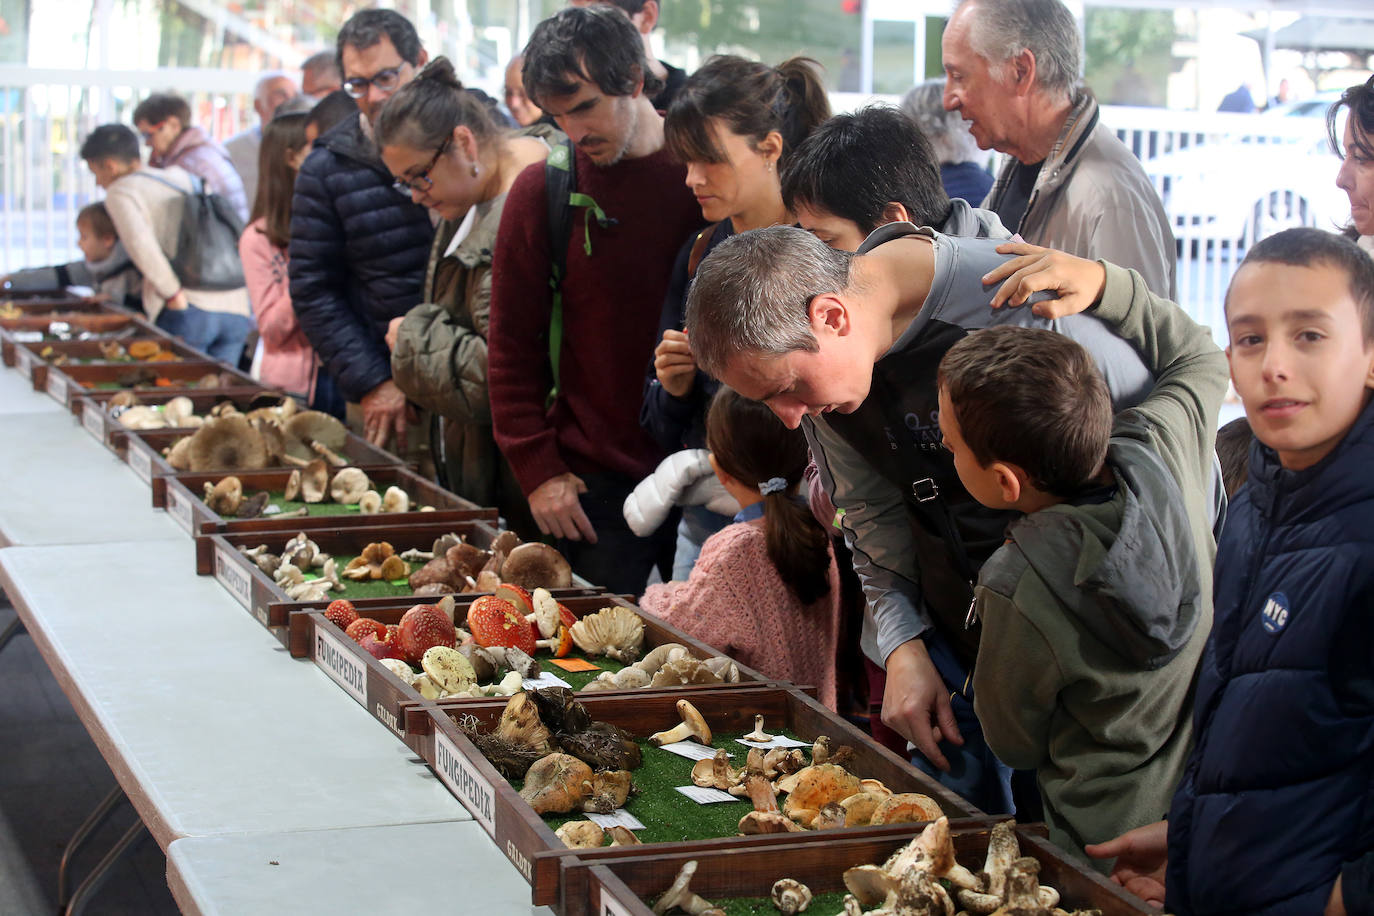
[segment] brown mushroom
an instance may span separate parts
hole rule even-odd
[[[223,478],[215,484],[204,482],[204,502],[211,511],[223,517],[232,515],[236,513],[243,499],[243,491],[241,482],[239,478],[231,475]]]
[[[347,431],[343,424],[331,415],[318,411],[308,410],[295,413],[283,424],[286,455],[310,462],[321,457],[310,443],[317,442],[334,451],[342,449],[347,440]]]
[[[873,826],[900,823],[916,823],[937,820],[943,813],[938,804],[931,797],[918,793],[900,793],[891,796],[883,800],[872,813],[869,823]]]
[[[588,765],[575,757],[561,753],[553,753],[542,758],[531,765],[519,794],[538,814],[555,813],[565,813],[580,809],[592,786],[593,773]]]
[[[187,436],[176,441],[170,448],[165,457],[171,467],[177,470],[190,470],[191,437]]]
[[[715,907],[712,903],[705,900],[689,890],[689,886],[698,866],[697,860],[688,860],[682,867],[671,885],[653,906],[654,916],[660,916],[675,908],[694,916],[698,916]]]
[[[676,703],[676,708],[682,720],[680,724],[671,729],[653,734],[648,739],[653,746],[660,746],[692,738],[705,745],[710,745],[712,740],[711,730],[698,710],[687,699],[679,699]]]
[[[270,500],[270,495],[265,491],[258,491],[257,493],[241,502],[235,513],[236,517],[242,519],[259,518]]]
[[[840,802],[861,790],[860,782],[857,778],[842,768],[829,763],[805,768],[797,773],[795,786],[789,794],[783,807],[783,812],[803,826],[808,826],[822,807],[829,802]]]
[[[300,493],[300,489],[302,481],[302,476],[299,469],[293,469],[289,475],[284,487],[283,497],[285,501],[293,501]]]
[[[695,786],[727,790],[739,783],[744,773],[730,766],[729,755],[725,750],[719,749],[713,757],[697,761],[691,771],[692,782]]]
[[[603,844],[605,836],[605,830],[594,822],[589,820],[571,821],[559,827],[555,832],[556,836],[569,848],[594,848],[599,847]]]
[[[220,417],[203,425],[191,438],[189,449],[189,465],[192,470],[230,470],[263,468],[267,462],[266,449],[261,437],[241,415]]]
[[[805,910],[809,905],[812,899],[812,893],[808,887],[794,879],[786,878],[776,881],[771,890],[771,898],[774,905],[783,916],[792,916]]]
[[[395,554],[393,546],[388,542],[377,542],[366,545],[360,555],[351,560],[342,572],[343,577],[359,581],[370,580],[383,580],[390,581],[404,577],[407,573],[407,565]]]
[[[613,825],[610,830],[610,834],[612,838],[611,846],[642,845],[642,841],[629,828],[619,825]]]
[[[743,735],[741,740],[761,744],[772,742],[775,736],[767,734],[763,731],[764,715],[755,715],[755,728],[753,732]]]
[[[632,774],[627,770],[608,770],[594,774],[582,805],[582,811],[603,814],[609,814],[624,805],[632,790]]]
[[[774,789],[767,779],[757,774],[750,774],[745,781],[746,790],[754,806],[754,810],[743,816],[738,825],[739,832],[744,835],[769,834],[791,832],[798,832],[802,829],[779,810]]]
[[[516,547],[509,552],[500,572],[501,581],[516,584],[530,590],[539,587],[550,589],[569,588],[572,584],[571,568],[567,561],[555,548],[540,542],[530,542]]]
[[[316,504],[322,502],[327,491],[329,476],[328,466],[322,458],[311,462],[302,470],[301,487],[301,495],[303,502],[310,504]]]

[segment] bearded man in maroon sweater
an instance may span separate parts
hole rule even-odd
[[[549,222],[544,163],[527,166],[508,193],[493,258],[493,290],[488,341],[489,387],[494,435],[529,500],[532,515],[584,579],[618,593],[640,594],[655,564],[667,579],[674,553],[676,520],[672,518],[646,539],[635,536],[624,522],[621,505],[635,484],[654,469],[663,454],[638,423],[643,371],[656,343],[658,317],[680,241],[701,225],[700,210],[684,183],[686,169],[664,150],[664,120],[649,101],[659,82],[648,67],[639,33],[617,8],[567,8],[537,26],[524,53],[523,79],[528,97],[553,118],[575,145],[576,189],[599,207],[574,209],[562,291],[562,334],[557,397],[547,400],[554,383],[549,352],[551,313]]]

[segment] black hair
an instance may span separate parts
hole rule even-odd
[[[791,58],[776,68],[729,54],[712,57],[684,82],[670,106],[665,126],[665,143],[671,153],[681,161],[716,163],[726,158],[715,142],[708,123],[717,118],[735,134],[750,139],[755,146],[776,130],[782,138],[783,149],[777,165],[781,168],[800,143],[831,114],[818,62],[804,57]]]
[[[141,157],[139,139],[132,129],[122,124],[107,124],[96,127],[84,140],[80,149],[80,157],[87,162],[98,162],[109,158],[124,163],[139,161]]]
[[[928,140],[912,120],[894,107],[870,106],[855,112],[834,116],[811,133],[796,151],[782,177],[782,199],[790,212],[801,206],[824,211],[855,223],[865,236],[886,221],[882,213],[890,201],[904,205],[913,223],[938,227],[948,218],[951,204],[940,178],[939,164]]]
[[[662,82],[649,68],[640,34],[622,12],[612,7],[599,5],[581,8],[569,6],[537,25],[523,53],[522,79],[528,97],[542,108],[541,99],[566,96],[576,91],[578,78],[590,81],[608,96],[630,96],[642,79],[644,96],[653,97],[662,87]]]
[[[421,48],[419,36],[411,22],[399,13],[386,9],[367,9],[357,13],[350,18],[339,32],[336,45],[336,60],[340,74],[344,71],[341,53],[346,45],[361,50],[373,47],[384,37],[388,38],[401,58],[412,65],[418,65]]]
[[[1223,484],[1228,500],[1248,481],[1249,451],[1254,437],[1247,418],[1241,417],[1225,424],[1217,430],[1215,450],[1221,467]]]
[[[621,10],[628,16],[635,16],[643,10],[646,0],[598,0],[609,6],[613,6]]]
[[[385,103],[378,119],[376,134],[378,146],[404,145],[417,149],[437,149],[452,135],[454,128],[460,125],[468,127],[480,146],[499,133],[485,103],[464,89],[449,59],[442,56],[431,61],[408,83],[395,92]]]
[[[1374,260],[1353,241],[1344,236],[1309,227],[1296,227],[1278,232],[1251,246],[1240,267],[1255,263],[1276,263],[1299,267],[1330,266],[1340,269],[1346,274],[1350,293],[1361,321],[1363,341],[1366,347],[1374,343]],[[1229,310],[1230,286],[1228,288],[1223,307]]]
[[[76,222],[79,224],[85,222],[94,235],[104,238],[118,238],[117,232],[105,206],[103,202],[97,201],[82,208],[78,213]]]
[[[1338,134],[1337,125],[1338,113],[1343,106],[1349,109],[1349,117],[1359,129],[1351,131],[1355,152],[1363,159],[1374,159],[1374,75],[1364,83],[1348,87],[1337,101],[1331,105],[1326,114],[1326,122],[1328,137],[1331,147],[1338,157],[1344,159],[1343,138]],[[1344,229],[1344,234],[1351,239],[1358,238],[1359,234],[1352,223]]]
[[[781,479],[782,487],[763,495],[766,549],[781,578],[805,606],[829,594],[829,536],[805,504],[795,497],[810,460],[805,435],[800,429],[788,429],[764,403],[747,399],[723,385],[712,401],[707,418],[707,444],[719,468],[748,488]]]
[[[315,125],[317,136],[321,136],[338,123],[351,116],[355,117],[360,113],[355,100],[342,89],[332,91],[317,103],[310,111],[306,120],[306,127]]]
[[[136,125],[142,121],[154,126],[162,124],[168,117],[177,117],[183,129],[190,126],[190,110],[186,101],[178,95],[170,93],[154,93],[146,98],[134,109],[133,120]]]

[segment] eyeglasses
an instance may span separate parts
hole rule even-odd
[[[440,159],[447,151],[451,145],[452,139],[450,135],[436,151],[422,172],[411,178],[400,178],[394,181],[393,186],[401,194],[408,197],[414,192],[425,193],[433,187],[433,183],[429,175]]]
[[[406,64],[400,66],[386,69],[378,72],[371,77],[354,77],[344,81],[343,88],[348,95],[356,100],[366,97],[369,85],[376,86],[380,91],[388,93],[397,89],[400,84],[400,72]]]

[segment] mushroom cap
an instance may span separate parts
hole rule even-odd
[[[783,805],[784,813],[791,816],[802,811],[817,811],[829,802],[839,802],[861,791],[861,785],[857,777],[840,767],[829,763],[805,768],[796,774],[796,783]]]
[[[232,515],[236,513],[243,499],[243,490],[241,481],[238,477],[230,475],[223,478],[212,487],[205,500],[207,507],[217,514],[223,516]]]
[[[338,419],[322,411],[306,410],[294,413],[284,424],[286,453],[294,457],[307,460],[315,459],[318,455],[309,443],[315,440],[335,451],[342,449],[347,439],[347,429]]]
[[[454,648],[439,645],[427,649],[421,657],[421,667],[437,686],[448,692],[457,692],[468,689],[476,680],[475,671],[468,658]]]
[[[637,656],[644,639],[644,620],[631,609],[622,605],[612,605],[581,618],[570,628],[574,643],[584,652],[590,655],[611,655],[621,657],[631,654]],[[517,552],[535,544],[518,547]]]
[[[410,501],[408,494],[400,488],[395,486],[389,486],[382,497],[382,512],[408,512]]]
[[[605,837],[605,830],[592,820],[566,822],[555,831],[556,836],[569,848],[593,848],[601,846]]]
[[[166,417],[154,408],[146,405],[136,405],[125,408],[118,416],[118,422],[127,429],[152,429],[163,428],[168,425]]]
[[[313,504],[322,502],[327,489],[329,478],[329,471],[327,463],[324,459],[318,458],[302,469],[301,482],[301,496],[304,502]]]
[[[684,863],[679,872],[670,886],[654,905],[653,910],[655,916],[660,916],[679,904],[681,900],[689,895],[688,888],[698,866],[697,860],[689,860]]]
[[[252,469],[262,468],[266,465],[267,453],[262,438],[241,415],[234,414],[217,418],[204,424],[191,438],[188,457],[190,469],[198,471]]]
[[[776,881],[771,890],[771,898],[774,905],[784,916],[791,916],[806,909],[814,896],[808,887],[794,879],[785,878]]]
[[[330,484],[330,494],[332,499],[339,504],[349,505],[356,504],[365,492],[370,489],[370,482],[365,472],[355,467],[345,467],[336,472]]]
[[[359,508],[360,514],[376,514],[380,512],[382,503],[381,496],[374,490],[369,489],[362,494],[357,501]]]
[[[593,776],[591,768],[584,762],[568,754],[552,753],[536,761],[526,773],[524,784],[518,794],[539,814],[552,813],[565,813],[578,809],[591,788]]]
[[[897,881],[879,866],[869,864],[847,869],[842,876],[846,887],[865,909],[884,903],[891,895],[895,895],[897,888]]]
[[[194,405],[190,398],[185,396],[178,396],[167,401],[163,406],[162,412],[167,425],[174,427],[184,425],[186,420],[193,416],[195,410]]]
[[[915,823],[938,820],[942,815],[942,811],[934,799],[919,793],[898,793],[884,799],[873,812],[869,822],[873,826],[896,823]]]
[[[301,470],[297,468],[291,471],[284,486],[283,497],[285,501],[293,501],[299,496],[302,479]]]
[[[572,583],[571,568],[567,561],[555,548],[540,542],[530,542],[513,547],[502,566],[500,574],[502,580],[511,582],[531,590],[538,587],[550,589],[569,588]]]

